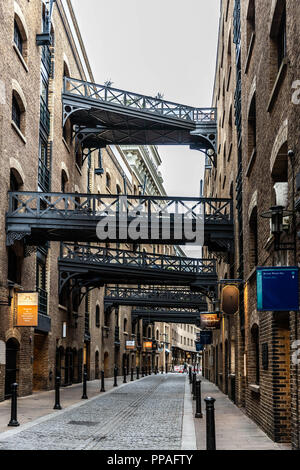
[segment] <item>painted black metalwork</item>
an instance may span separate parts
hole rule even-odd
[[[81,288],[89,289],[99,287],[105,284],[133,284],[179,286],[188,286],[213,299],[217,294],[217,284],[216,261],[212,259],[205,259],[181,257],[116,249],[87,245],[62,243],[61,252],[58,262],[59,274],[59,289],[61,294],[63,288],[71,281]]]
[[[183,308],[179,309],[171,308],[156,308],[148,309],[137,308],[132,310],[132,320],[140,319],[147,320],[150,322],[157,322],[176,323],[187,324],[200,325],[200,317],[201,311],[194,309]]]
[[[37,34],[36,37],[36,44],[39,46],[51,45],[52,41],[51,32],[51,22],[53,10],[53,7],[56,0],[46,0],[44,1],[45,7],[45,12],[43,20],[43,31],[41,34]]]
[[[138,216],[144,220],[146,227],[143,231],[143,238],[139,240],[146,244],[180,244],[191,243],[190,234],[186,234],[183,227],[187,226],[195,235],[204,229],[204,244],[214,251],[227,251],[232,246],[233,238],[233,203],[231,199],[171,197],[161,196],[110,195],[65,193],[17,192],[9,192],[9,208],[6,217],[7,245],[12,245],[16,239],[26,238],[27,244],[39,245],[47,241],[86,241],[91,242],[108,241],[112,243],[137,243],[136,238],[132,239],[129,230],[131,222]],[[97,225],[101,220],[105,220],[117,228],[104,240],[99,240],[97,233]],[[169,229],[165,230],[166,225]]]
[[[153,286],[153,287],[134,288],[115,286],[111,287],[105,286],[104,305],[127,305],[147,307],[155,306],[168,307],[190,307],[207,309],[207,300],[205,296],[195,292],[193,292],[186,288],[178,288]]]
[[[100,85],[71,78],[65,77],[64,81],[63,100],[64,111],[63,126],[69,117],[73,124],[78,126],[77,135],[83,146],[94,147],[116,144],[161,145],[189,145],[193,148],[204,152],[211,156],[215,153],[217,136],[217,113],[215,108],[197,108],[168,101],[161,99],[112,88],[106,85]]]

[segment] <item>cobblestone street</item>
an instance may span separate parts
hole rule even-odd
[[[76,409],[72,409],[61,412],[47,420],[19,433],[11,438],[0,437],[0,449],[19,450],[68,450],[73,449],[92,450],[104,450],[117,449],[121,450],[136,449],[181,449],[183,407],[184,403],[185,377],[178,375],[159,375],[145,378],[142,380],[131,383],[89,401]]]
[[[202,399],[203,419],[194,419],[195,401],[193,401],[187,376],[180,374],[161,374],[146,377],[137,381],[124,384],[119,380],[119,385],[116,389],[109,383],[109,390],[104,394],[96,394],[87,401],[79,401],[61,411],[51,412],[31,422],[24,420],[25,415],[33,414],[30,403],[23,405],[23,421],[21,427],[0,433],[0,450],[197,450],[206,450],[206,426],[204,397],[209,395],[216,398],[216,438],[218,450],[231,450],[235,449],[246,450],[288,450],[289,446],[275,443],[270,439],[214,385],[202,378]],[[35,399],[35,405],[38,409],[39,398],[43,400],[42,395],[26,398],[27,403]],[[89,391],[98,388],[98,381],[87,384]]]

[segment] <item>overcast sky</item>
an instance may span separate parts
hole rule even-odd
[[[154,96],[159,92],[168,100],[197,107],[209,107],[211,104],[215,70],[220,0],[73,0],[73,5],[81,31],[96,82],[101,84],[110,79],[114,87],[143,94]],[[203,176],[204,160],[203,154],[183,146],[164,147],[160,145],[159,150],[163,163],[161,169],[166,190],[169,195],[198,197],[200,190],[200,180]]]

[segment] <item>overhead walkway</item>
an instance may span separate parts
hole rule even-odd
[[[208,310],[207,301],[205,296],[191,291],[187,288],[182,288],[178,287],[175,289],[171,287],[161,287],[157,286],[138,288],[115,286],[114,287],[106,286],[104,297],[104,303],[105,307],[124,305],[143,307],[168,307],[185,308],[185,307]]]
[[[164,100],[158,97],[152,97],[72,78],[65,77],[62,97],[63,105],[63,126],[69,118],[73,125],[77,125],[77,132],[76,137],[84,148],[99,148],[114,144],[119,145],[135,144],[140,145],[188,145],[194,149],[200,150],[211,156],[216,153],[217,127],[217,114],[215,108],[197,108]]]
[[[200,321],[201,309],[197,309],[183,308],[179,309],[175,308],[165,308],[157,307],[155,308],[137,308],[132,310],[131,315],[132,321],[135,321],[141,319],[145,322],[151,323],[156,322],[174,323],[183,324],[192,324],[200,327]]]
[[[94,242],[107,241],[111,243],[172,244],[182,245],[196,241],[200,245],[205,245],[216,251],[227,251],[233,242],[233,207],[232,200],[227,199],[144,196],[131,196],[65,193],[17,192],[9,192],[9,206],[6,218],[7,246],[13,245],[15,241],[25,239],[28,245],[40,245],[49,241],[61,241]]]
[[[60,292],[69,281],[82,288],[91,289],[102,286],[106,284],[145,285],[187,286],[211,298],[215,298],[217,290],[217,280],[216,261],[212,259],[205,259],[171,256],[141,252],[133,252],[128,250],[112,249],[104,247],[76,244],[62,243],[61,252],[58,262],[59,274],[59,284]]]

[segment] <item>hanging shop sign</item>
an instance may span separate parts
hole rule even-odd
[[[299,311],[299,284],[298,267],[259,267],[257,270],[257,311]]]
[[[147,341],[149,342],[144,342],[143,345],[144,350],[147,350],[152,349],[152,341]]]
[[[126,349],[129,350],[134,350],[135,348],[135,341],[126,341]]]
[[[239,290],[237,286],[231,285],[227,285],[222,289],[221,298],[221,308],[222,312],[226,314],[233,315],[238,312],[239,308]]]
[[[201,314],[200,317],[200,327],[202,330],[209,329],[219,329],[221,324],[221,319],[220,315],[216,314]]]
[[[16,326],[21,327],[38,327],[38,292],[23,292],[17,294],[17,309],[16,322]]]
[[[210,345],[212,342],[212,331],[210,330],[206,330],[208,331],[200,331],[200,344],[203,345]]]
[[[200,352],[203,351],[204,347],[204,345],[199,342],[195,342],[196,348],[196,352]]]

